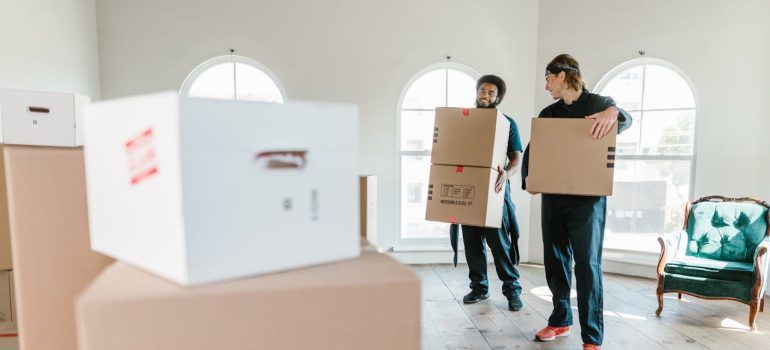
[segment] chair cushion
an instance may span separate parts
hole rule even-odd
[[[664,272],[680,275],[743,283],[750,285],[754,282],[754,268],[753,263],[729,261],[725,261],[689,256],[683,256],[666,264]]]
[[[674,274],[664,273],[663,288],[663,292],[675,292],[682,291],[692,293],[703,297],[718,298],[732,298],[747,303],[749,302],[752,288],[752,284],[738,283],[738,282],[689,276]]]
[[[746,262],[751,262],[756,248],[767,232],[767,208],[758,204],[741,202],[702,202],[693,206],[690,213],[687,230],[688,234],[688,243],[686,255],[696,257],[727,261]]]

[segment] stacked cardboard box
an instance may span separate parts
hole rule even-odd
[[[11,281],[12,275],[12,271],[0,271],[0,324],[4,323],[13,322],[13,318],[12,295],[11,289],[13,285]]]
[[[61,349],[72,350],[77,348],[74,312],[74,297],[112,260],[90,250],[83,155],[80,121],[82,107],[89,99],[80,95],[7,90],[0,90],[3,151],[13,258],[13,297],[17,313],[11,305],[11,313],[18,326],[20,349],[33,350]]]
[[[341,350],[380,349],[420,350],[420,281],[411,269],[380,253],[364,251],[359,258],[286,272],[189,288],[185,288],[125,264],[117,263],[105,270],[81,296],[77,302],[80,350],[161,350],[174,349],[197,350],[224,349],[317,349]]]
[[[8,177],[9,202],[11,209],[11,229],[14,259],[14,275],[17,298],[19,338],[21,348],[30,350],[45,349],[76,349],[74,314],[74,300],[87,284],[113,260],[91,250],[89,245],[85,179],[82,149],[17,146],[7,146],[5,152]]]
[[[13,266],[12,261],[11,245],[9,219],[7,193],[5,171],[4,166],[3,145],[0,145],[0,271],[12,270]]]
[[[504,168],[507,164],[507,145],[509,134],[510,122],[496,109],[437,108],[436,112],[426,215],[426,220],[500,228],[502,221],[504,190],[496,194],[494,187],[498,175],[497,166]]]
[[[3,145],[0,145],[0,325],[5,325],[0,331],[0,335],[6,334],[15,334],[15,322],[13,294],[12,290],[13,286],[12,280],[13,276],[12,271],[13,266],[12,261],[10,230],[7,195],[3,153]]]
[[[420,285],[415,273],[390,258],[372,251],[361,254],[358,217],[360,181],[356,176],[357,118],[354,106],[314,103],[279,104],[180,98],[175,92],[102,102],[88,107],[85,120],[86,163],[92,248],[120,260],[100,276],[78,300],[78,332],[81,349],[200,349],[225,348],[340,349],[418,349],[420,345]]]
[[[529,172],[527,180],[527,190],[534,192],[557,194],[604,196],[612,195],[616,144],[617,122],[603,138],[595,139],[588,133],[595,120],[567,118],[534,118],[532,122],[529,161]]]

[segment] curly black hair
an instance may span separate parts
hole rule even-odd
[[[495,85],[498,89],[497,96],[498,99],[496,104],[501,103],[506,92],[506,86],[504,81],[499,77],[495,75],[484,75],[478,79],[476,86],[477,93],[482,84],[487,83]]]

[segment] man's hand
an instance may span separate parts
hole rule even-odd
[[[610,107],[605,110],[601,112],[593,114],[584,118],[589,119],[595,119],[595,121],[590,128],[589,133],[596,139],[601,138],[608,134],[611,129],[613,125],[617,120],[619,111],[614,107]]]
[[[540,192],[536,192],[532,191],[529,190],[527,184],[527,178],[524,179],[525,188],[528,193],[532,195],[536,195],[540,194]]]
[[[510,174],[499,166],[497,166],[498,176],[495,185],[495,192],[498,193],[504,188],[505,184],[508,180],[510,178]]]

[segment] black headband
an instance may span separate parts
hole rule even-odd
[[[570,65],[566,64],[558,63],[550,63],[546,68],[545,74],[546,76],[552,74],[558,74],[559,72],[568,71],[579,73],[580,73],[579,69]]]

